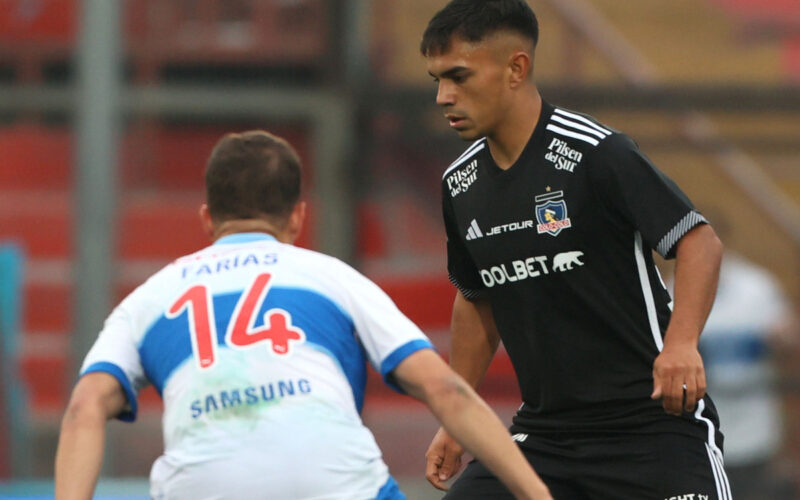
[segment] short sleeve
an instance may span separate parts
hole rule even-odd
[[[128,404],[121,414],[116,417],[121,420],[131,422],[135,420],[137,413],[137,399],[138,391],[147,384],[134,337],[134,325],[128,309],[130,301],[126,299],[111,314],[107,319],[101,332],[86,357],[81,368],[80,376],[95,372],[105,372],[115,377],[119,382],[127,396]]]
[[[449,192],[443,184],[442,199],[443,214],[447,240],[447,263],[449,279],[467,299],[472,300],[483,297],[485,293],[485,286],[481,280],[478,270],[464,243],[457,229],[453,207]]]
[[[598,160],[589,170],[593,185],[604,202],[612,207],[617,214],[632,224],[642,235],[645,242],[663,257],[669,259],[675,256],[676,243],[687,233],[697,225],[708,222],[695,208],[689,199],[672,180],[656,167],[639,149],[633,140],[623,134],[614,134],[597,148]]]
[[[409,319],[400,311],[388,295],[369,279],[348,266],[346,282],[341,283],[347,288],[344,293],[348,298],[347,309],[352,318],[357,335],[367,354],[369,360],[374,369],[380,373],[388,385],[400,393],[404,392],[394,381],[392,373],[402,361],[419,350],[434,348],[427,336]]]

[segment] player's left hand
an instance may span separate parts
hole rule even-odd
[[[461,469],[461,458],[464,452],[463,447],[454,439],[449,435],[445,429],[440,428],[435,436],[426,453],[426,479],[436,488],[443,491],[447,491],[449,487],[445,482],[454,476]]]
[[[703,362],[696,346],[692,343],[665,344],[664,349],[655,359],[653,369],[654,388],[651,398],[655,400],[661,399],[663,407],[668,414],[681,415],[682,411],[693,411],[698,401],[705,395],[706,383]]]

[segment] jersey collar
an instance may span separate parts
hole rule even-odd
[[[258,241],[278,241],[275,237],[267,233],[253,232],[247,232],[243,233],[238,233],[224,236],[218,239],[213,243],[214,245],[223,244],[233,244],[248,243]]]
[[[544,141],[545,129],[547,124],[554,110],[553,106],[542,97],[541,104],[541,108],[538,120],[532,133],[521,153],[518,159],[507,169],[501,169],[495,162],[488,147],[481,152],[487,160],[488,164],[488,169],[491,174],[507,179],[509,183],[517,174],[515,173],[521,171],[520,165],[529,163],[530,156],[536,152],[538,146]]]

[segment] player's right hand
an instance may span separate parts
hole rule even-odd
[[[461,458],[464,451],[463,447],[459,444],[441,427],[434,437],[426,453],[426,478],[434,487],[440,490],[447,491],[450,487],[444,483],[454,476],[461,469]]]

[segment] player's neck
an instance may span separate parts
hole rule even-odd
[[[215,241],[225,236],[241,233],[265,233],[273,236],[279,241],[286,243],[292,243],[286,237],[283,231],[279,230],[276,226],[268,221],[261,219],[237,219],[222,222],[215,226],[212,239]]]
[[[538,92],[535,88],[533,92],[526,96],[519,104],[511,107],[508,115],[498,126],[495,132],[487,137],[490,151],[497,166],[504,170],[509,168],[518,160],[531,137],[539,120],[542,107],[542,100]]]

